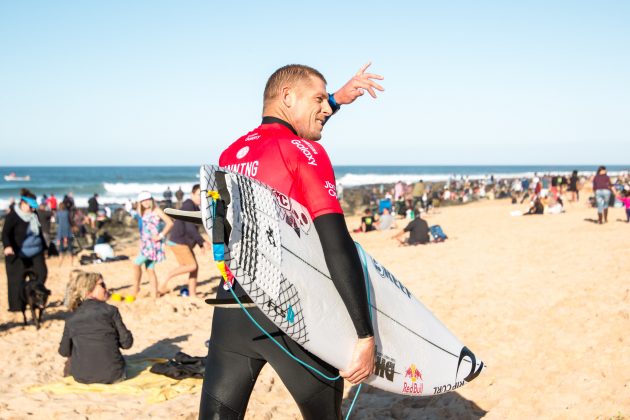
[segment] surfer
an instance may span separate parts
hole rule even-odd
[[[221,155],[219,165],[250,176],[275,188],[279,193],[292,197],[308,208],[320,239],[332,279],[351,317],[358,337],[350,365],[343,371],[339,371],[307,351],[280,330],[257,308],[248,309],[254,318],[295,356],[331,377],[340,375],[355,385],[368,378],[374,367],[375,345],[361,263],[345,222],[335,189],[335,179],[331,163],[323,147],[318,143],[325,121],[343,105],[352,103],[366,91],[375,98],[375,90],[384,90],[374,79],[381,80],[381,76],[366,72],[369,62],[335,94],[326,93],[326,80],[316,69],[300,65],[288,65],[277,70],[268,80],[265,88],[262,124],[230,145]],[[304,419],[340,419],[344,379],[326,380],[292,360],[270,341],[261,336],[260,332],[239,308],[217,307],[214,314],[209,348],[199,414],[200,419],[228,418],[243,419],[257,376],[267,362],[271,364],[295,400]],[[220,285],[216,298],[232,300],[232,295]],[[236,282],[233,291],[242,298],[247,295]]]

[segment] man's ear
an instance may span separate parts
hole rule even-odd
[[[295,101],[295,89],[294,89],[290,87],[283,87],[281,90],[281,99],[283,104],[286,108],[290,108],[294,105]]]

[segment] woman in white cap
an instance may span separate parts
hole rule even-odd
[[[151,288],[151,293],[153,298],[158,298],[157,278],[155,272],[155,265],[165,259],[164,242],[166,235],[171,229],[173,225],[171,218],[164,213],[155,203],[150,192],[144,191],[139,194],[137,209],[141,224],[140,233],[140,252],[134,263],[134,278],[135,282],[133,287],[132,296],[127,297],[127,301],[133,301],[138,293],[142,274],[140,266],[145,265],[147,274],[149,277]],[[165,226],[160,230],[162,221]]]

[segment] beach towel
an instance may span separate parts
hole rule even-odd
[[[151,373],[150,368],[155,363],[165,363],[169,359],[155,358],[147,358],[137,360],[127,361],[127,380],[114,384],[82,384],[77,382],[70,376],[53,383],[28,386],[25,391],[31,393],[43,392],[57,394],[106,393],[145,396],[147,403],[157,403],[167,401],[183,394],[200,394],[202,385],[202,379],[190,378],[179,380],[172,379],[166,376]]]

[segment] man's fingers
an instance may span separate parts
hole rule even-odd
[[[370,84],[371,83],[357,83],[356,90],[361,94],[359,95],[363,95],[365,89],[366,90],[367,90],[372,97],[375,98],[377,97],[373,88],[375,87]]]
[[[355,87],[362,87],[367,89],[367,88],[371,87],[381,91],[385,91],[383,87],[377,83],[371,80],[356,80],[355,83]]]
[[[361,75],[361,78],[371,79],[384,80],[384,76],[379,75],[377,74],[368,73]]]
[[[361,67],[361,69],[355,74],[358,76],[362,75],[365,71],[372,63],[371,61]]]
[[[353,375],[346,379],[351,382],[351,383],[356,384],[361,382],[369,377],[369,373],[364,371],[358,371]]]

